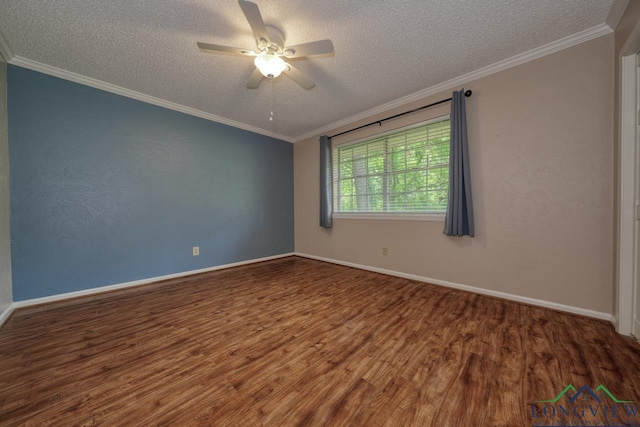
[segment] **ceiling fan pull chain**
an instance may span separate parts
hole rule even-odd
[[[273,82],[270,86],[270,105],[271,109],[270,114],[270,119],[269,117],[270,122],[273,122],[274,114],[273,110],[274,108],[274,95]]]

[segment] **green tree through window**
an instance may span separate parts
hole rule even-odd
[[[334,211],[338,213],[445,213],[448,195],[450,134],[450,118],[441,118],[428,123],[395,131],[363,141],[333,147]]]

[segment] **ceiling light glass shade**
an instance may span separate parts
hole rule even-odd
[[[256,66],[265,77],[270,78],[275,78],[279,76],[287,67],[285,62],[278,56],[271,54],[266,53],[262,53],[255,58],[254,62]]]

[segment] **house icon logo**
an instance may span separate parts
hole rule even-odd
[[[586,385],[577,388],[570,383],[552,399],[544,400],[539,400],[529,405],[529,412],[532,422],[532,426],[539,427],[553,426],[557,427],[596,426],[612,426],[623,425],[640,427],[640,409],[637,401],[617,398],[605,385],[601,384],[594,389]]]

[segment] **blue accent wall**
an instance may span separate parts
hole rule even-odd
[[[16,301],[87,289],[285,253],[293,251],[293,147],[290,143],[148,104],[18,67],[8,66],[8,96],[13,294]],[[192,256],[192,246],[200,246],[200,256]]]

